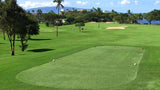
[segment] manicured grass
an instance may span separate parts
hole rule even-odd
[[[136,78],[139,64],[143,56],[143,52],[144,52],[141,48],[121,47],[115,46],[117,47],[111,46],[98,46],[100,47],[95,47],[84,50],[71,55],[60,58],[55,61],[57,62],[51,62],[31,69],[24,71],[17,75],[17,79],[21,80],[20,81],[34,85],[62,88],[77,89],[98,89],[118,86],[126,84],[130,82]],[[135,62],[138,65],[134,65]]]
[[[29,46],[27,51],[23,52],[19,51],[22,50],[19,48],[20,42],[16,41],[16,48],[15,56],[10,56],[10,46],[8,40],[4,41],[1,33],[0,36],[0,90],[66,90],[64,83],[63,84],[64,86],[59,88],[59,86],[54,87],[50,87],[40,86],[24,83],[16,78],[17,74],[29,69],[51,62],[53,58],[57,59],[61,59],[62,57],[66,57],[83,50],[97,46],[114,46],[131,47],[144,48],[145,50],[144,55],[139,66],[138,70],[137,77],[129,83],[118,86],[108,87],[104,88],[104,90],[159,90],[160,88],[160,26],[148,25],[127,25],[128,27],[124,30],[107,30],[106,27],[113,26],[122,26],[118,24],[111,24],[101,23],[101,28],[98,28],[97,23],[93,24],[87,23],[85,27],[85,31],[81,32],[78,31],[77,27],[75,31],[71,29],[76,26],[72,25],[68,25],[60,27],[59,37],[57,39],[55,32],[55,27],[47,27],[46,28],[44,24],[40,24],[40,28],[42,32],[38,35],[31,38],[34,39],[29,41]],[[68,62],[63,60],[62,61],[58,60],[55,64],[58,62],[59,65],[64,63],[65,64]],[[77,90],[82,90],[87,87],[81,87]],[[94,87],[98,88],[98,86],[92,86],[93,89]],[[75,63],[81,61],[77,60]],[[106,73],[102,74],[103,75]]]

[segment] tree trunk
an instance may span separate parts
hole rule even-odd
[[[15,55],[14,51],[14,47],[12,47],[11,50],[11,55],[14,56]]]
[[[81,31],[81,27],[79,27],[79,31]]]
[[[58,38],[58,26],[56,26],[56,35]]]
[[[24,52],[25,48],[24,50],[24,46],[22,46],[22,52]]]
[[[29,35],[28,39],[31,40],[31,35]]]
[[[6,39],[5,36],[5,31],[3,31],[3,39],[5,40]]]
[[[98,28],[100,28],[100,21],[98,24]]]
[[[22,38],[21,40],[21,47],[22,45],[21,49],[23,53],[24,51],[24,44]]]
[[[16,36],[14,31],[13,37],[13,41],[11,42],[13,42],[12,46],[13,44],[12,49],[12,56],[16,55],[15,54],[14,52],[15,42],[15,38]]]
[[[14,56],[15,55],[14,50],[14,46],[12,42],[12,40],[10,36],[8,36],[9,38],[11,49],[11,56]]]
[[[59,20],[60,22],[59,17],[59,6],[58,9],[58,24],[60,23]],[[58,38],[58,26],[57,24],[56,35]]]
[[[12,41],[13,41],[8,31],[7,30],[7,35],[10,42],[11,54],[11,56],[14,56],[14,54],[15,56],[14,49]]]

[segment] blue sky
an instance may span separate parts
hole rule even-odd
[[[113,9],[119,12],[126,12],[130,9],[133,13],[141,13],[148,12],[154,9],[160,9],[160,0],[64,0],[63,4],[65,5],[63,6],[70,7],[84,8],[89,9],[93,7],[99,7],[103,9],[101,10],[106,10],[111,11]],[[19,5],[26,9],[39,7],[54,6],[57,4],[52,2],[54,1],[52,0],[17,0]]]

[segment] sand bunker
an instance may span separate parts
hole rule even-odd
[[[105,29],[124,29],[129,26],[120,26],[118,27],[109,27]]]
[[[106,22],[107,24],[110,23],[114,23],[112,22]]]

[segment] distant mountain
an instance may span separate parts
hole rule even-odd
[[[39,9],[41,9],[43,13],[47,13],[51,11],[51,9],[54,13],[58,13],[58,9],[57,11],[56,7],[40,7],[36,8],[33,8],[25,10],[28,11],[32,12],[33,9],[35,12]],[[67,10],[72,10],[74,8],[75,10],[79,10],[84,8],[79,8],[69,7],[64,7],[63,9],[65,10],[69,9]],[[87,9],[85,10],[89,10],[91,9]],[[60,10],[62,9],[61,7]]]

